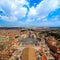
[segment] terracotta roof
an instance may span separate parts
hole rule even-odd
[[[42,55],[42,60],[47,60],[47,59],[45,55]]]

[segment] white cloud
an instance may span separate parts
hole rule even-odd
[[[32,16],[30,17],[35,16],[37,15],[37,14],[36,10],[33,6],[31,9],[30,7],[29,16]]]
[[[36,8],[38,15],[38,17],[46,16],[52,11],[53,11],[58,8],[59,3],[58,0],[44,0],[46,1],[42,1],[39,5],[38,4]]]
[[[43,22],[47,21],[47,18],[45,18],[44,17]]]
[[[28,4],[27,0],[0,0],[0,10],[2,10],[4,14],[7,14],[4,16],[0,16],[1,19],[7,21],[12,22],[13,20],[13,22],[18,20],[26,16],[27,10],[27,8],[23,6],[26,5],[27,5],[29,9],[26,21],[24,23],[23,21],[21,22],[22,21],[18,22],[22,24],[20,25],[29,25],[29,23],[31,23],[35,21],[39,22],[39,25],[43,25],[45,22],[45,26],[46,25],[50,24],[52,22],[46,22],[48,21],[47,18],[48,14],[53,11],[60,7],[60,0],[42,0],[35,8],[34,6],[30,7],[29,6],[29,2]],[[40,24],[40,22],[38,21],[42,20],[44,22]],[[57,18],[54,19],[57,20]],[[55,21],[55,23],[56,23],[56,22]],[[46,24],[46,23],[47,23],[48,24]]]
[[[17,17],[21,18],[25,17],[27,10],[25,7],[20,7],[20,8],[14,11],[13,10],[13,15],[17,16]]]
[[[28,22],[28,24],[35,21],[35,19],[29,19],[29,17],[26,21],[27,24]]]
[[[9,18],[8,16],[10,16],[10,19],[8,21],[10,21],[10,19],[11,19],[12,22],[12,18],[14,20],[15,19],[15,22],[17,19],[14,18],[18,18],[20,19],[26,16],[26,13],[27,13],[27,8],[26,7],[23,7],[23,5],[28,5],[28,2],[26,0],[0,0],[0,7],[1,7],[1,9],[3,9],[6,14],[4,17],[6,17]],[[7,15],[9,15],[7,16]],[[7,20],[5,19],[7,21]],[[11,17],[12,16],[12,17]]]
[[[13,22],[19,20],[14,16],[8,16],[10,17],[4,16],[0,16],[0,19],[10,22],[12,21]]]
[[[54,27],[58,26],[56,27],[60,26],[60,21],[45,21],[41,23],[38,22],[38,25],[42,27],[51,27],[54,26]]]
[[[40,5],[39,3],[35,9],[34,7],[30,8],[29,14],[28,12],[28,17],[32,18],[33,17],[37,19],[35,20],[41,20],[45,18],[46,20],[46,18],[50,12],[54,11],[55,9],[59,8],[60,2],[59,0],[42,0],[44,1],[40,2]],[[34,11],[34,12],[33,13],[33,11]]]
[[[43,17],[38,17],[37,20],[38,21],[46,18],[46,16],[41,16]]]

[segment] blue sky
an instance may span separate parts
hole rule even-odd
[[[0,27],[30,27],[34,26],[35,27],[60,27],[60,0],[0,0]]]

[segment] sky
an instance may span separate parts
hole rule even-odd
[[[60,0],[0,0],[0,27],[60,27]]]

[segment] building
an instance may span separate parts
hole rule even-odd
[[[4,36],[0,35],[0,42],[5,42],[9,41],[9,37],[8,36]]]
[[[42,60],[47,60],[47,59],[45,55],[42,55]]]

